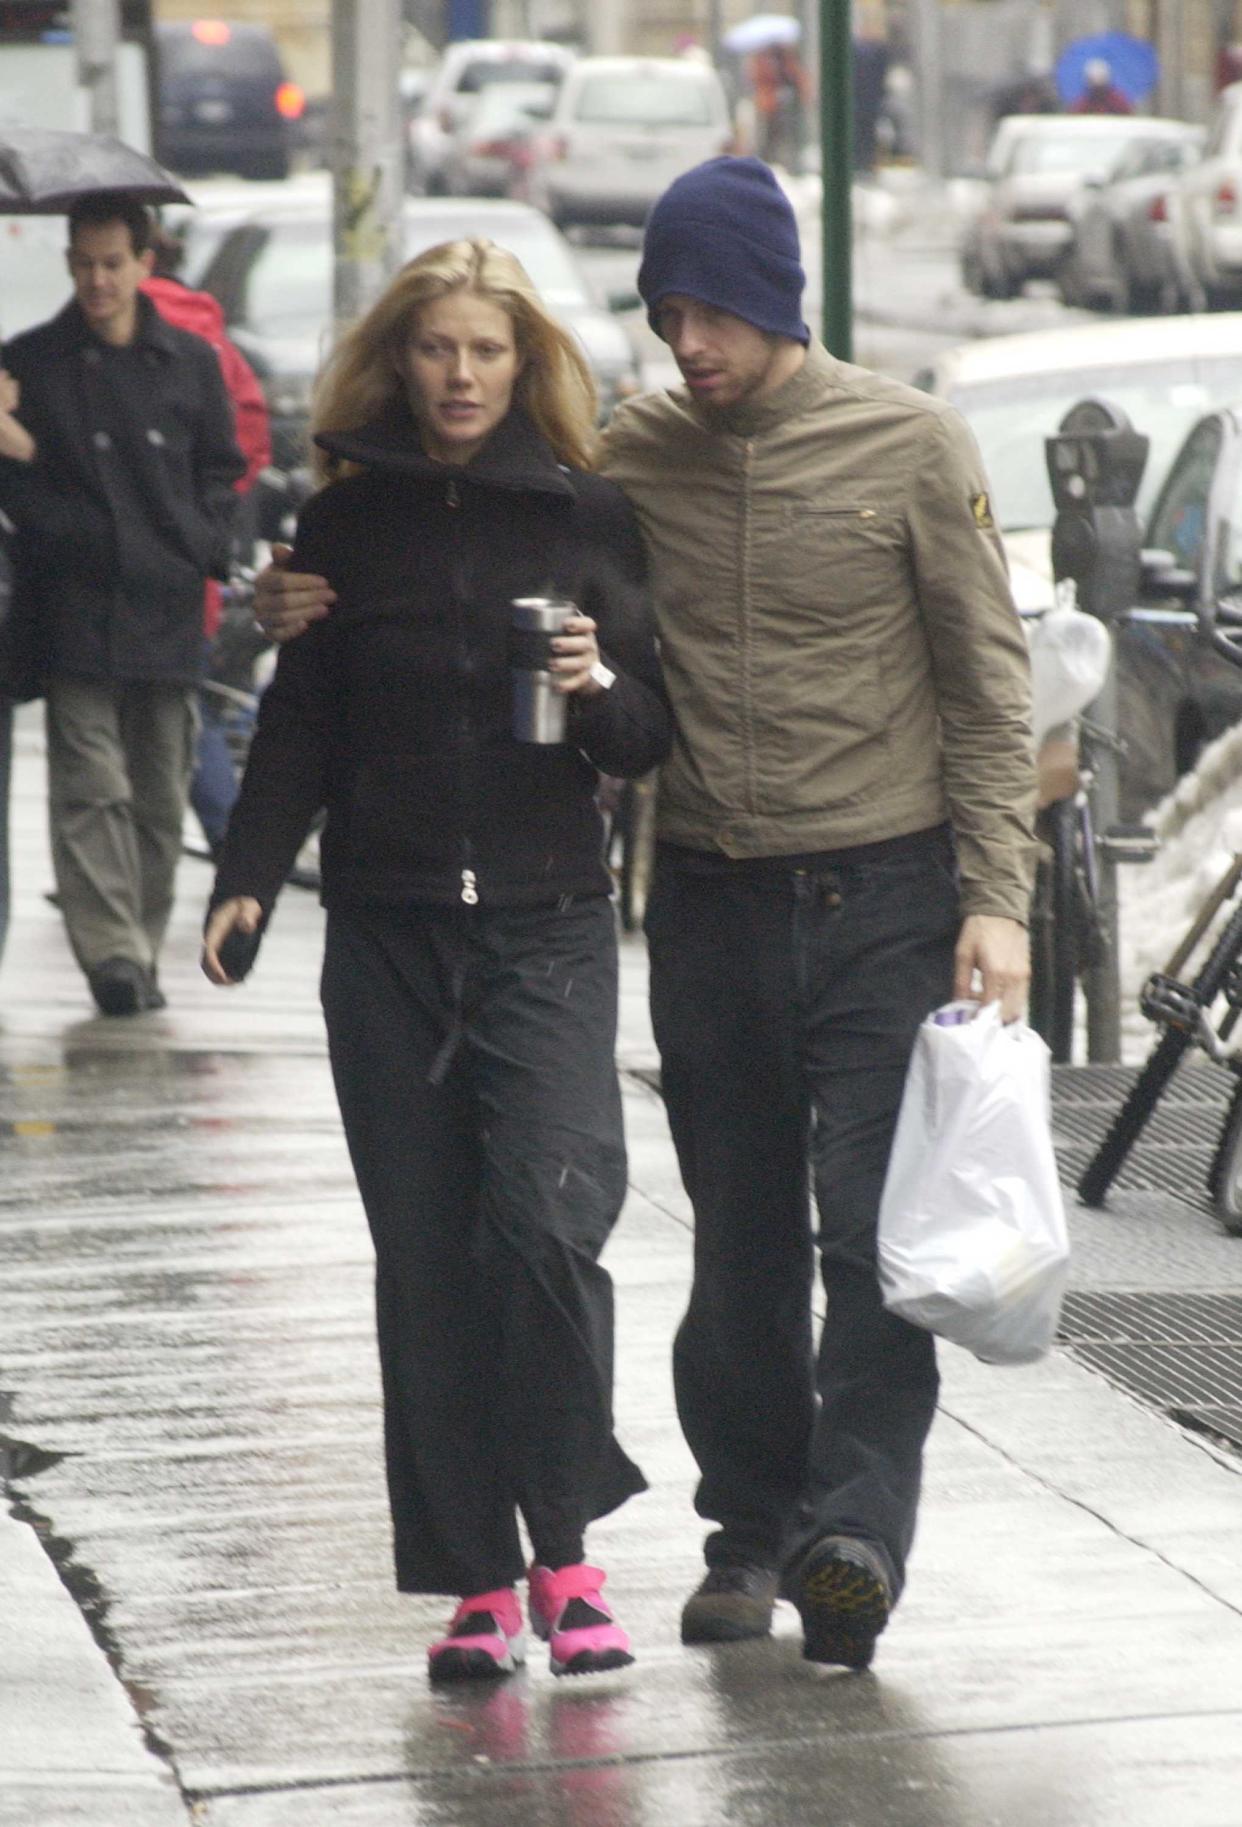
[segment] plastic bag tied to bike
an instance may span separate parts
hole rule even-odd
[[[885,1307],[903,1318],[966,1348],[987,1363],[1015,1365],[1036,1362],[1053,1344],[1068,1273],[1068,1236],[1050,1129],[1049,1049],[1025,1023],[1002,1023],[999,1004],[954,1003],[934,1012],[920,1027],[910,1063],[879,1214],[879,1274]]]

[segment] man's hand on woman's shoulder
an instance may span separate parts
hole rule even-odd
[[[268,637],[278,643],[284,643],[303,633],[308,626],[328,614],[337,595],[322,576],[293,572],[288,569],[293,550],[287,545],[274,545],[271,563],[256,577],[254,609],[256,621]]]

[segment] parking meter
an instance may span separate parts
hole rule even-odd
[[[1134,504],[1148,454],[1149,438],[1135,432],[1125,412],[1105,401],[1087,397],[1070,408],[1044,448],[1057,513],[1052,528],[1051,555],[1055,580],[1074,580],[1078,608],[1098,618],[1106,627],[1133,608],[1140,584],[1142,532]],[[1118,693],[1115,664],[1111,664],[1099,694],[1084,714],[1091,726],[1093,765],[1079,780],[1087,811],[1077,822],[1077,841],[1089,847],[1083,863],[1094,874],[1097,945],[1079,967],[1086,996],[1088,1058],[1094,1062],[1120,1059],[1120,988],[1118,958],[1117,866],[1133,839],[1119,823],[1119,759],[1124,749],[1124,732],[1118,727]]]
[[[1045,440],[1046,461],[1057,514],[1053,524],[1051,554],[1054,578],[1074,580],[1079,608],[1107,622],[1131,608],[1137,596],[1141,570],[1142,530],[1133,506],[1148,455],[1150,439],[1134,430],[1125,412],[1105,401],[1087,398],[1068,409],[1056,433]]]

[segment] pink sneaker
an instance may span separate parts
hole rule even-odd
[[[526,1659],[520,1607],[512,1587],[493,1590],[464,1598],[457,1607],[445,1636],[431,1646],[428,1652],[429,1674],[431,1681],[454,1681],[491,1679],[512,1673]]]
[[[554,1572],[536,1564],[529,1569],[529,1606],[531,1625],[536,1635],[549,1642],[551,1671],[554,1675],[595,1673],[624,1667],[634,1662],[627,1633],[618,1625],[600,1590],[606,1577],[601,1569],[578,1563]]]

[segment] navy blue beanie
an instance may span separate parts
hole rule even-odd
[[[801,298],[805,285],[796,220],[789,202],[770,168],[756,157],[720,156],[704,162],[676,179],[656,202],[647,220],[637,286],[657,335],[660,303],[671,294],[684,295],[736,315],[759,329],[807,344],[811,335],[801,316]]]

